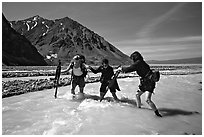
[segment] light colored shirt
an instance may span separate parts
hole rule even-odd
[[[73,74],[76,76],[81,76],[83,73],[80,67],[77,68],[73,67]]]

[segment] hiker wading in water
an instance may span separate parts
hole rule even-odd
[[[136,94],[137,106],[139,108],[141,108],[141,100],[140,96],[145,92],[148,91],[147,97],[146,100],[147,103],[155,113],[156,116],[162,117],[158,110],[156,106],[153,102],[151,98],[154,90],[155,88],[156,83],[152,78],[153,73],[149,66],[143,59],[142,55],[137,51],[133,52],[130,57],[132,59],[134,63],[128,67],[122,67],[118,68],[118,71],[123,71],[121,72],[127,73],[131,72],[136,71],[137,73],[140,77],[140,82],[139,89]]]
[[[71,62],[67,68],[67,69],[62,71],[61,73],[63,73],[69,71],[71,69],[72,69],[71,76],[71,86],[72,84],[71,92],[74,96],[75,94],[75,89],[78,84],[80,92],[81,93],[83,93],[85,85],[85,79],[87,72],[86,65],[84,64],[85,62],[85,57],[82,55],[78,55],[74,56]]]
[[[101,72],[102,74],[100,78],[101,85],[100,90],[100,101],[102,101],[104,97],[107,92],[108,88],[108,86],[114,74],[113,68],[109,65],[109,63],[108,59],[103,59],[102,61],[102,65],[100,66],[96,69],[93,69],[90,65],[89,68],[92,72],[96,74],[97,73]],[[119,88],[116,82],[116,85],[115,85],[111,87],[109,87],[110,91],[111,92],[114,99],[114,100],[118,101],[118,97],[116,95],[116,89],[120,90],[119,89]]]

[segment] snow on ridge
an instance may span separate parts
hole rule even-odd
[[[10,21],[10,25],[13,29],[13,26],[11,22]]]
[[[38,16],[35,16],[33,19],[33,21],[36,21],[38,18]]]
[[[49,28],[45,23],[46,28],[49,29]]]
[[[31,26],[33,27],[30,29],[32,29],[37,26],[37,20],[34,25],[35,26]]]
[[[49,28],[45,23],[45,25],[47,29],[45,33],[43,33],[43,36],[47,34],[49,30]],[[44,24],[44,23],[43,22],[43,24]]]
[[[31,30],[30,29],[30,27],[28,23],[26,22],[27,27],[27,31]]]

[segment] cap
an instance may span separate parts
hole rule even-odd
[[[75,55],[73,58],[73,60],[79,60],[80,58],[80,56],[79,55]]]

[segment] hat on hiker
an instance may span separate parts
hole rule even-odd
[[[79,60],[80,58],[80,56],[79,55],[75,55],[73,58],[73,60]]]
[[[83,55],[79,55],[79,59],[80,58],[82,63],[85,63],[85,56]]]
[[[143,58],[141,54],[137,51],[136,51],[130,55],[130,57],[134,62],[138,60],[143,60]]]

